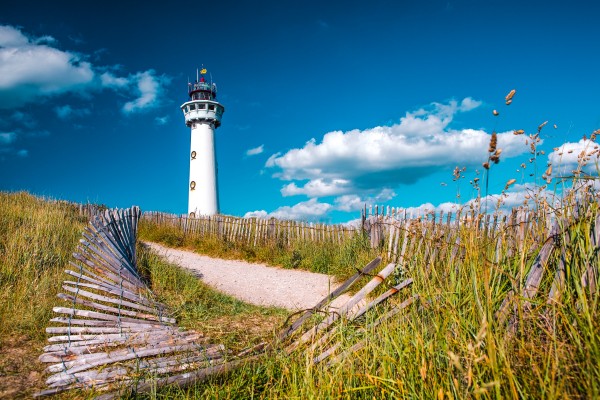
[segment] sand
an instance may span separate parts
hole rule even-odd
[[[149,242],[144,242],[154,251],[165,258],[170,262],[191,271],[200,279],[207,284],[220,291],[248,303],[263,306],[273,306],[295,311],[311,308],[326,296],[338,286],[332,276],[300,270],[294,270],[268,266],[263,264],[234,260],[226,260],[214,258],[188,251],[168,248],[158,244]],[[331,306],[335,308],[347,302],[349,295],[341,295]]]

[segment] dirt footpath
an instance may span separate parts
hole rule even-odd
[[[338,286],[335,282],[333,277],[323,274],[272,267],[266,265],[234,260],[225,260],[213,258],[188,251],[168,248],[158,244],[149,242],[143,242],[160,255],[163,256],[170,262],[192,271],[204,282],[222,292],[249,303],[264,306],[275,306],[294,311],[311,308]],[[349,295],[341,295],[333,304],[334,308],[344,304],[349,299]]]

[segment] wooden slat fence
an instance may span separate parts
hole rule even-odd
[[[216,238],[233,242],[243,242],[253,246],[262,245],[268,243],[277,243],[287,246],[299,241],[308,241],[322,243],[334,243],[339,244],[356,233],[358,228],[341,224],[333,225],[286,220],[280,220],[273,218],[268,219],[252,217],[244,218],[223,215],[191,217],[184,215],[177,215],[158,212],[145,212],[142,218],[159,226],[169,226],[178,228],[185,234]]]
[[[592,246],[592,255],[575,280],[592,295],[598,294],[600,239],[600,215],[596,208],[575,207],[557,216],[517,208],[508,216],[478,215],[474,213],[424,216],[420,218],[393,218],[389,215],[365,215],[363,226],[373,236],[389,263],[374,276],[370,273],[380,265],[382,257],[376,258],[310,309],[290,317],[274,342],[260,344],[228,358],[222,346],[213,344],[197,332],[180,330],[164,305],[156,301],[137,270],[135,244],[138,223],[141,213],[137,207],[95,215],[84,233],[63,286],[65,292],[58,295],[67,305],[53,308],[59,316],[51,320],[54,326],[46,330],[51,336],[40,360],[51,364],[45,371],[51,374],[47,381],[49,389],[39,395],[48,395],[76,388],[90,388],[107,393],[99,397],[107,400],[124,394],[131,389],[141,394],[167,384],[185,385],[225,372],[275,351],[290,353],[310,351],[314,365],[325,361],[330,365],[343,361],[347,356],[367,345],[369,329],[401,314],[418,301],[433,301],[407,291],[417,277],[426,277],[443,262],[460,269],[465,249],[462,237],[476,236],[489,244],[492,254],[484,254],[488,262],[498,263],[498,258],[518,256],[533,260],[528,269],[511,281],[507,295],[495,314],[498,325],[507,324],[507,335],[515,331],[520,317],[532,309],[531,305],[557,302],[574,276],[567,276],[565,251],[571,227],[581,221],[588,221],[589,231],[584,232]],[[241,236],[246,240],[268,238],[269,226],[254,220],[231,219],[229,224],[220,218],[191,220],[186,218],[167,218],[163,215],[149,214],[147,218],[162,218],[170,224],[182,224],[189,231],[199,230],[208,234],[228,236],[238,228],[258,232],[252,236]],[[355,322],[395,296],[403,297],[372,318],[363,319],[352,345],[343,345],[339,338],[345,322]],[[328,308],[332,301],[361,279],[371,277],[345,304],[335,309]],[[294,232],[301,238],[302,224],[288,225],[273,223],[270,232]],[[388,289],[373,299],[368,295],[385,281]],[[553,283],[540,291],[543,277],[550,274]],[[410,274],[418,267],[424,274]],[[398,280],[398,270],[406,274]],[[321,319],[311,319],[316,314],[323,315]]]
[[[223,346],[211,344],[200,333],[180,330],[164,304],[158,303],[138,272],[136,261],[136,235],[138,223],[141,214],[139,208],[135,207],[125,210],[109,210],[101,214],[95,213],[83,234],[70,266],[66,271],[67,277],[62,286],[64,292],[57,295],[65,304],[52,309],[58,315],[50,320],[51,326],[46,329],[50,344],[44,348],[40,361],[50,364],[44,371],[50,375],[46,381],[48,389],[41,392],[37,396],[50,395],[73,389],[93,388],[98,391],[112,391],[131,384],[133,381],[142,383],[150,377],[176,373],[187,370],[206,368],[223,362]]]

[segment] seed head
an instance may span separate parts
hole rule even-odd
[[[491,136],[488,151],[489,153],[493,153],[496,151],[497,141],[497,135],[495,131],[493,131]]]
[[[508,94],[505,99],[506,101],[506,105],[510,105],[512,103],[512,99],[516,92],[515,88],[508,93]]]

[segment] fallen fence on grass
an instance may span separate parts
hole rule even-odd
[[[62,283],[64,292],[57,295],[68,305],[52,308],[58,316],[50,320],[53,326],[47,328],[50,344],[44,348],[40,361],[51,364],[44,371],[52,375],[46,379],[48,389],[37,394],[39,396],[49,395],[73,389],[93,389],[99,391],[111,391],[143,381],[152,376],[177,373],[188,370],[195,370],[223,364],[223,346],[211,344],[200,333],[180,330],[164,305],[157,301],[140,276],[136,265],[136,235],[140,212],[139,208],[135,207],[126,210],[108,211],[93,216],[73,257],[75,261],[70,263],[71,268],[65,271],[69,278]]]
[[[447,263],[458,272],[465,254],[461,233],[465,227],[492,244],[493,254],[487,254],[488,262],[498,265],[500,258],[517,257],[533,261],[523,273],[512,280],[506,296],[496,313],[497,324],[507,323],[507,333],[514,332],[521,316],[536,304],[557,302],[568,286],[580,284],[589,294],[598,295],[598,258],[600,250],[600,214],[595,210],[575,207],[571,213],[552,220],[508,218],[500,228],[486,216],[476,216],[461,224],[441,223],[425,219],[389,222],[387,251],[390,262],[376,274],[372,274],[382,261],[380,256],[368,264],[309,310],[291,316],[273,342],[260,344],[235,355],[229,354],[222,345],[213,344],[199,332],[179,330],[166,305],[157,301],[138,271],[135,251],[137,227],[141,213],[137,207],[125,210],[109,210],[93,216],[81,239],[63,286],[65,292],[58,295],[68,306],[53,308],[59,316],[50,320],[54,326],[47,328],[50,342],[39,359],[50,364],[46,370],[48,390],[38,393],[38,397],[75,389],[90,389],[101,393],[100,399],[109,399],[131,392],[142,393],[167,385],[187,385],[239,367],[274,351],[283,351],[290,354],[309,349],[314,364],[326,361],[329,366],[339,362],[368,344],[370,330],[402,313],[411,305],[422,300],[418,294],[407,293],[415,278],[410,276],[416,267],[422,269],[426,278],[440,264]],[[572,228],[582,220],[588,221],[583,232],[593,249],[587,257],[584,271],[576,271],[575,279],[567,274],[567,264],[574,250],[567,247]],[[343,346],[337,334],[347,322],[358,323],[359,339],[349,346]],[[329,308],[330,303],[364,277],[372,278],[338,309]],[[364,315],[400,294],[401,298],[371,319],[361,320]],[[551,288],[544,293],[540,292],[542,278],[553,273]],[[384,282],[388,288],[372,301],[368,296]],[[528,231],[527,225],[542,227]]]

